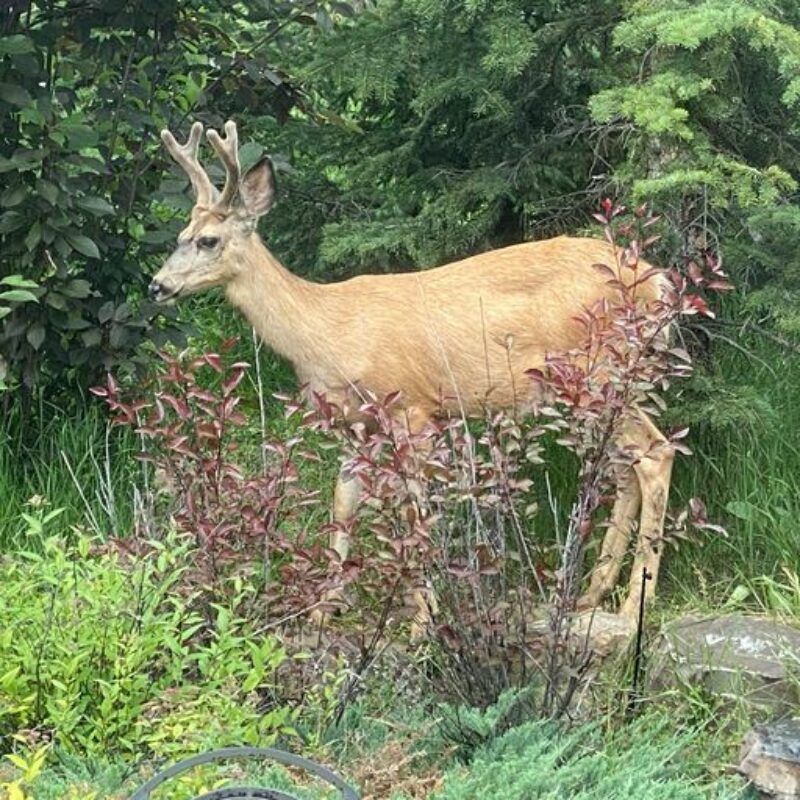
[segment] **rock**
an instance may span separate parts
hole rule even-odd
[[[636,632],[635,624],[620,615],[598,610],[594,610],[577,615],[574,620],[571,631],[572,646],[583,647],[587,642],[588,635],[588,648],[592,650],[596,659],[603,659],[620,654],[628,647]]]
[[[795,718],[764,726],[760,726],[749,732],[745,738],[741,753],[742,759],[738,770],[749,779],[758,790],[770,797],[780,800],[790,800],[790,798],[800,798],[800,718]]]
[[[573,674],[569,668],[581,665],[579,681],[568,705],[570,719],[591,718],[598,703],[607,702],[607,692],[598,682],[598,678],[609,664],[615,670],[617,658],[628,649],[636,634],[635,624],[617,614],[596,609],[575,614],[570,623],[567,645],[568,653],[561,653],[563,664],[562,678],[565,680]],[[539,619],[528,626],[525,644],[526,653],[544,673],[548,668],[548,659],[553,644],[548,619]],[[590,655],[588,663],[584,660]]]
[[[579,613],[574,616],[569,627],[569,643],[571,651],[575,653],[592,652],[593,660],[598,663],[625,650],[636,633],[635,625],[619,615],[597,609]],[[531,652],[538,654],[546,653],[550,645],[551,634],[548,620],[544,618],[535,621],[528,626],[528,638],[525,644]]]
[[[754,705],[779,710],[794,708],[800,699],[797,681],[790,680],[789,669],[800,663],[800,630],[762,617],[738,615],[727,615],[709,618],[688,617],[676,620],[663,628],[650,660],[650,689],[661,690],[678,685],[701,685],[711,693],[745,700]]]

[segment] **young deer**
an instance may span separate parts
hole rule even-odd
[[[436,413],[482,415],[486,408],[518,408],[533,394],[533,383],[524,372],[543,365],[546,355],[577,347],[584,335],[575,318],[583,309],[615,292],[592,264],[615,264],[612,247],[595,239],[561,237],[511,246],[422,272],[363,276],[320,286],[290,274],[262,243],[256,225],[275,201],[275,175],[267,157],[241,176],[236,125],[228,120],[224,138],[211,129],[206,136],[226,169],[224,189],[218,193],[197,158],[203,126],[196,121],[186,144],[180,146],[169,131],[161,132],[164,145],[190,178],[196,199],[188,226],[179,234],[177,247],[150,284],[151,297],[165,303],[214,286],[223,286],[229,301],[243,312],[265,343],[292,362],[300,382],[340,405],[353,390],[366,389],[380,397],[399,389],[409,429],[418,430]],[[621,477],[607,533],[582,606],[596,606],[615,585],[638,515],[639,531],[629,591],[620,613],[631,622],[638,613],[643,567],[653,576],[646,589],[648,598],[654,594],[661,554],[662,534],[674,452],[646,414],[635,408],[620,437],[620,444],[635,448],[642,458]],[[333,518],[341,522],[353,516],[359,497],[358,482],[340,474],[334,494]],[[644,301],[658,298],[662,282],[657,274],[641,285]],[[340,533],[331,544],[344,560],[350,541]]]

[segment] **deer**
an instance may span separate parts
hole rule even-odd
[[[210,128],[205,135],[225,169],[225,182],[220,193],[197,158],[204,126],[196,121],[183,145],[166,129],[160,134],[167,151],[189,177],[195,200],[188,225],[179,234],[176,248],[150,282],[149,294],[157,303],[170,304],[201,291],[221,286],[228,301],[244,315],[264,343],[291,362],[300,384],[342,406],[356,388],[380,397],[399,391],[404,426],[416,433],[438,415],[484,416],[486,409],[514,409],[534,387],[526,372],[544,366],[548,353],[570,351],[584,334],[575,317],[616,290],[594,265],[614,263],[614,247],[602,240],[564,236],[506,246],[427,270],[390,274],[365,274],[335,283],[312,283],[293,274],[268,250],[257,230],[260,218],[270,210],[276,200],[276,176],[271,160],[265,156],[243,174],[240,169],[237,124],[227,120],[223,135]],[[578,607],[597,608],[616,585],[634,530],[638,527],[628,592],[617,613],[631,627],[638,616],[640,602],[653,600],[659,571],[674,449],[646,412],[635,406],[620,430],[618,444],[637,452],[637,459],[619,475],[616,496],[589,585]],[[359,504],[359,483],[343,467],[335,485],[332,513],[334,522],[345,523],[353,517]],[[655,302],[666,292],[663,272],[641,262],[650,276],[639,289],[644,302]],[[343,562],[349,555],[351,540],[344,524],[336,526],[329,545]],[[652,578],[642,587],[644,569]]]

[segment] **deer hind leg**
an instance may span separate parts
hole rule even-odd
[[[617,495],[603,542],[600,554],[593,568],[590,585],[587,591],[578,601],[578,608],[583,609],[597,607],[611,590],[615,587],[641,505],[641,492],[637,476],[633,467],[620,467],[617,485]]]
[[[643,412],[638,411],[637,416],[632,422],[630,430],[643,454],[634,467],[641,491],[642,505],[638,539],[630,579],[629,593],[620,610],[620,615],[633,622],[638,616],[641,599],[644,569],[650,576],[650,580],[646,581],[645,600],[654,598],[663,547],[663,532],[669,492],[674,453],[666,438]]]

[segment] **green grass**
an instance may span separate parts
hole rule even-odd
[[[0,418],[0,552],[21,549],[38,549],[44,536],[67,533],[74,526],[102,536],[128,534],[133,528],[135,487],[142,489],[146,473],[134,456],[140,448],[131,430],[109,429],[103,403],[89,394],[71,397],[68,403],[50,402],[40,397],[11,404],[10,412]],[[295,433],[295,425],[285,419],[283,406],[272,394],[297,390],[290,365],[264,347],[257,347],[250,330],[236,312],[213,298],[200,298],[187,306],[186,320],[196,335],[189,339],[188,351],[196,353],[221,350],[225,339],[236,336],[239,340],[230,354],[232,360],[246,361],[252,366],[239,390],[248,422],[240,458],[255,470],[260,462],[260,444],[264,438],[287,438]],[[320,489],[320,506],[309,516],[308,525],[325,523],[337,467],[336,453],[327,450],[318,462],[302,462],[301,469],[303,484]],[[42,529],[37,525],[53,511],[59,511]]]
[[[468,770],[455,770],[446,776],[443,788],[432,795],[435,800],[467,800],[500,796],[512,800],[532,798],[619,798],[634,795],[645,800],[700,800],[711,797],[724,798],[741,797],[741,782],[708,782],[701,768],[688,757],[696,740],[706,735],[703,731],[675,724],[675,720],[657,711],[644,716],[631,725],[604,731],[601,724],[578,726],[566,733],[541,722],[530,722],[512,730],[480,750]]]
[[[679,602],[718,605],[743,581],[780,575],[783,568],[795,568],[800,558],[796,521],[800,512],[800,358],[762,340],[744,342],[754,352],[752,358],[728,347],[719,351],[715,395],[700,406],[685,403],[693,430],[689,443],[695,453],[690,457],[680,457],[676,463],[673,503],[686,502],[690,496],[699,496],[706,502],[710,517],[726,526],[728,538],[712,534],[701,537],[701,544],[681,544],[677,552],[667,551],[664,586],[669,594]]]
[[[728,800],[749,797],[740,778],[727,776],[723,761],[714,761],[710,770],[709,750],[717,754],[726,736],[723,717],[714,728],[708,720],[688,721],[684,717],[654,707],[627,725],[601,715],[598,719],[565,728],[541,721],[528,722],[480,746],[467,765],[454,759],[442,740],[437,742],[437,727],[431,718],[423,719],[415,709],[398,710],[382,724],[362,708],[357,720],[351,719],[346,747],[339,741],[311,757],[329,766],[363,794],[374,794],[378,787],[416,784],[399,762],[408,760],[422,775],[441,775],[440,787],[429,796],[434,800],[498,797],[510,798],[621,797],[631,794],[650,800]],[[129,797],[159,766],[74,756],[61,750],[53,750],[41,775],[31,785],[32,800],[96,800]],[[186,800],[213,786],[230,785],[266,786],[290,792],[301,800],[321,800],[340,796],[296,769],[290,774],[271,763],[250,760],[199,768],[166,784],[154,794],[154,799]],[[406,737],[410,721],[429,729],[421,738]],[[399,789],[391,793],[392,800],[408,800],[409,794]],[[11,770],[0,765],[0,782],[13,776]]]
[[[78,759],[62,751],[52,754],[45,769],[32,783],[30,794],[31,800],[121,800],[128,797],[151,776],[149,769],[138,772],[127,763],[92,759]],[[267,761],[258,762],[248,760],[195,768],[181,776],[170,780],[153,792],[152,800],[190,800],[211,789],[226,785],[270,788],[290,793],[299,800],[333,800],[341,795],[319,780],[304,777],[299,770],[291,774],[281,767]],[[0,784],[3,779],[0,767]]]
[[[117,431],[109,432],[104,415],[96,404],[80,405],[68,411],[39,399],[24,409],[16,407],[0,422],[0,550],[37,548],[44,536],[66,531],[75,526],[103,535],[127,533],[131,527],[133,503],[132,482],[137,479],[139,469],[133,457],[136,448],[134,438]],[[33,521],[24,519],[25,514],[40,522],[50,511],[64,510],[41,530]]]

